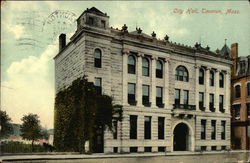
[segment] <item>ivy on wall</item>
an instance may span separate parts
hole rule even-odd
[[[86,141],[89,141],[89,152],[93,152],[93,141],[97,128],[103,128],[104,131],[107,128],[112,131],[112,121],[115,119],[121,122],[122,118],[122,105],[113,105],[113,98],[107,95],[100,95],[96,93],[95,87],[93,83],[87,81],[86,77],[84,76],[77,79],[67,88],[58,92],[56,96],[55,102],[54,127],[54,144],[57,150],[57,151],[61,151],[76,152],[85,153],[85,145]]]

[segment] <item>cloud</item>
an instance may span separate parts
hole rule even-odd
[[[2,82],[2,87],[1,96],[2,104],[1,109],[6,110],[7,112],[15,123],[19,123],[22,116],[29,113],[34,113],[39,115],[42,124],[44,124],[48,127],[53,127],[53,123],[54,89],[54,83],[52,80],[48,80],[51,68],[53,60],[52,58],[57,52],[57,46],[53,45],[49,45],[47,49],[38,57],[30,56],[18,62],[13,62],[10,66],[7,71],[7,75],[8,79]]]
[[[12,26],[8,26],[9,31],[13,33],[14,33],[15,37],[15,39],[19,39],[23,34],[24,32],[24,26],[20,25],[16,25]]]

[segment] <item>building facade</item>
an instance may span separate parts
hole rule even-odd
[[[123,105],[123,120],[120,122],[114,122],[114,133],[106,131],[97,143],[104,150],[98,151],[107,153],[112,152],[158,152],[216,150],[221,150],[230,149],[230,113],[231,59],[229,53],[222,54],[219,50],[216,52],[209,51],[209,47],[203,48],[200,44],[196,43],[194,47],[172,43],[167,35],[163,40],[157,39],[154,32],[150,35],[146,34],[139,28],[132,32],[128,32],[126,24],[120,29],[115,29],[109,26],[109,17],[94,7],[93,8],[85,10],[77,20],[77,29],[70,42],[66,45],[64,34],[60,35],[59,42],[59,52],[55,57],[55,73],[56,91],[68,86],[75,79],[84,75],[88,75],[88,80],[95,83],[96,87],[100,88],[101,92],[110,95],[114,97],[114,103]]]
[[[250,141],[250,56],[242,57],[238,57],[238,44],[236,43],[231,45],[231,50],[233,62],[232,71],[231,84],[232,82],[231,89],[232,90],[231,97],[231,101],[232,107],[231,105],[232,120],[231,118],[232,126],[231,125],[232,132],[232,140],[231,138],[232,144],[232,148],[235,149],[250,149],[249,147]]]

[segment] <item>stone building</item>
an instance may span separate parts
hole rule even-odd
[[[96,152],[157,152],[215,150],[224,150],[230,148],[230,109],[231,63],[230,54],[223,54],[219,51],[215,52],[210,51],[209,47],[203,48],[200,44],[196,43],[194,47],[174,43],[170,42],[167,35],[163,40],[157,39],[154,31],[151,35],[144,34],[141,29],[137,27],[135,31],[129,32],[126,24],[120,29],[115,29],[109,26],[109,16],[93,7],[84,11],[77,20],[77,29],[74,35],[70,38],[70,42],[66,44],[64,33],[59,36],[59,52],[55,57],[55,73],[56,91],[68,86],[73,80],[84,75],[88,75],[88,80],[95,83],[96,87],[103,93],[110,95],[114,97],[114,102],[123,106],[123,118],[122,122],[114,122],[114,133],[107,131],[97,139],[97,145],[101,148]]]
[[[250,149],[249,147],[250,141],[250,57],[249,55],[245,57],[238,57],[238,44],[236,43],[231,45],[231,50],[233,62],[232,70],[231,85],[231,91],[232,89],[231,98],[231,105],[232,103],[231,109],[232,117],[231,121],[232,125],[232,138],[231,140],[233,149]]]

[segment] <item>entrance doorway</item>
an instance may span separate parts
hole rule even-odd
[[[174,151],[188,151],[189,149],[189,129],[187,125],[183,123],[181,123],[177,125],[174,130]]]
[[[103,153],[104,151],[104,131],[103,126],[98,126],[100,127],[95,129],[95,133],[93,141],[93,153]]]

